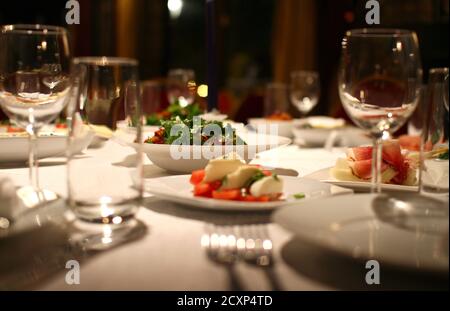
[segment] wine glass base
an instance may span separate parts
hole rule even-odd
[[[38,189],[31,186],[27,186],[19,188],[15,191],[22,204],[27,208],[36,208],[47,204],[60,199],[61,197],[56,193],[52,191],[45,189]]]
[[[71,243],[76,245],[85,251],[100,251],[112,248],[122,244],[136,240],[144,236],[147,231],[147,227],[140,221],[132,218],[117,225],[111,224],[103,224],[87,222],[77,218],[72,224],[72,229],[70,241]]]

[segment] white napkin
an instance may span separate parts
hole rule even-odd
[[[21,203],[16,193],[16,188],[14,184],[10,178],[6,176],[0,176],[0,219],[3,218],[10,220],[14,219],[18,214],[20,214],[24,207]]]

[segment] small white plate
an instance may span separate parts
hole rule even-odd
[[[330,171],[333,168],[331,167],[314,172],[304,177],[327,183],[333,184],[337,186],[353,189],[357,192],[370,192],[371,188],[371,182],[340,181],[331,176]],[[389,191],[413,192],[417,192],[419,187],[415,186],[411,186],[388,184],[382,184],[382,190]]]
[[[192,192],[194,187],[189,183],[190,175],[179,175],[175,176],[163,177],[146,180],[144,186],[145,191],[152,194],[157,197],[165,200],[194,207],[204,209],[231,211],[247,211],[270,210],[289,204],[300,203],[309,199],[314,198],[330,196],[335,194],[352,193],[349,190],[312,180],[285,176],[279,177],[284,180],[284,201],[278,201],[262,203],[256,202],[246,202],[219,200],[206,198],[195,197]],[[296,199],[292,196],[299,193],[305,194],[305,199]]]
[[[448,272],[449,259],[448,254],[448,202],[437,206],[429,205],[419,197],[408,194],[403,194],[398,202],[405,202],[409,198],[417,204],[415,208],[408,204],[400,204],[391,206],[380,196],[373,194],[356,194],[306,201],[301,206],[293,205],[274,213],[274,221],[301,238],[308,240],[320,246],[356,259],[373,260],[379,261],[383,270],[383,263],[400,267],[425,271]]]

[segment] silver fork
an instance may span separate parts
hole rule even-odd
[[[272,268],[273,266],[273,245],[268,232],[266,225],[221,226],[207,225],[206,232],[202,237],[201,245],[205,248],[209,258],[218,263],[226,265],[230,270],[231,281],[236,285],[238,281],[232,268],[238,260],[243,260],[250,264],[256,265],[264,270],[271,284],[272,290],[280,290],[281,288]]]
[[[236,237],[233,226],[224,226],[206,225],[206,232],[201,239],[201,246],[205,249],[208,256],[211,260],[226,267],[230,278],[230,284],[231,290],[242,291],[243,287],[235,271],[235,264],[238,259],[238,251]]]

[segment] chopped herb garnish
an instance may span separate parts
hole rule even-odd
[[[257,181],[261,180],[262,178],[266,177],[262,171],[258,171],[257,173],[250,178],[247,182],[245,186],[245,188],[249,188],[251,185]]]
[[[294,194],[293,197],[296,199],[303,199],[307,196],[303,193],[296,193],[298,194]]]

